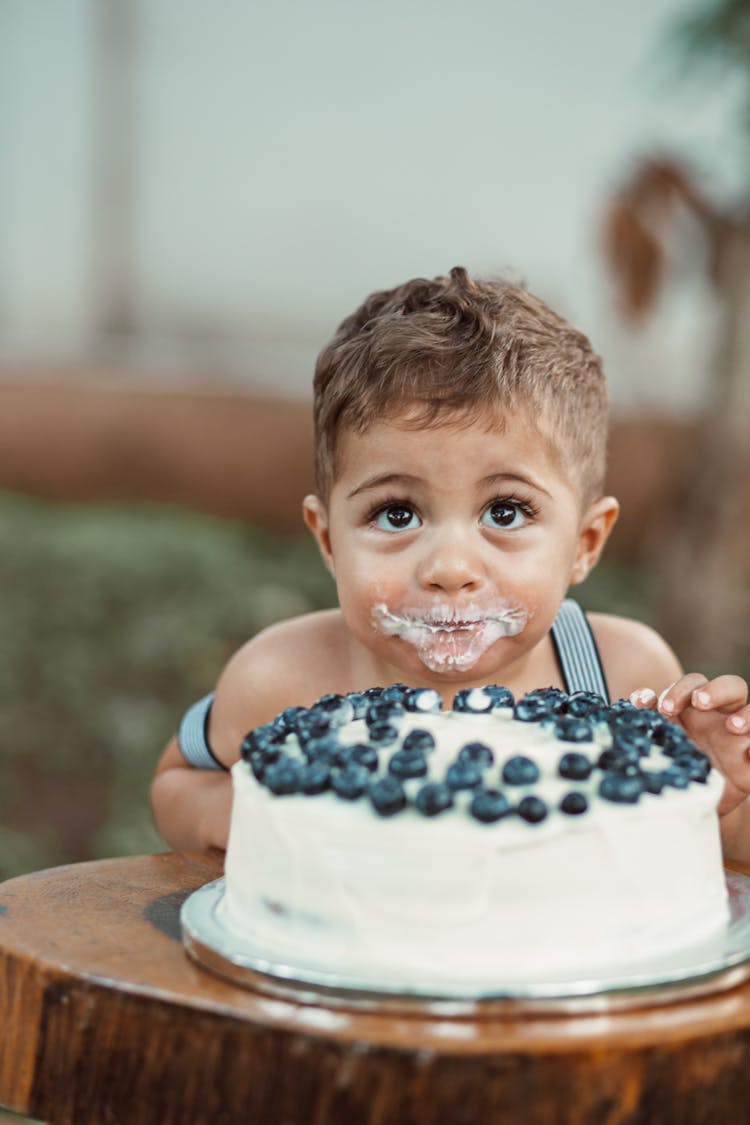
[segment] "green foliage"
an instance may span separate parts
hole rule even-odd
[[[241,643],[272,621],[335,603],[333,586],[311,540],[277,536],[235,523],[199,517],[160,507],[52,505],[0,496],[0,876],[86,858],[160,850],[163,846],[151,824],[147,787],[157,758],[187,706],[211,688],[225,660]]]

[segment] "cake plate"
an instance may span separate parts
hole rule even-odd
[[[668,958],[643,958],[624,967],[615,964],[587,978],[564,977],[521,982],[496,980],[490,987],[476,983],[424,982],[412,988],[373,976],[347,975],[305,960],[301,950],[287,957],[227,928],[219,913],[225,882],[222,877],[195,890],[182,905],[180,919],[184,946],[191,957],[203,967],[239,985],[295,1002],[378,1011],[394,1010],[446,1016],[476,1015],[481,1008],[521,1015],[605,1012],[676,1002],[731,988],[750,978],[750,875],[726,870],[731,917],[724,931],[709,941],[676,952]]]

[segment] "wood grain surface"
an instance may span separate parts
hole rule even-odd
[[[695,1000],[608,1014],[512,1017],[491,1006],[468,1017],[369,1012],[276,998],[228,983],[188,959],[179,937],[179,908],[187,894],[222,873],[218,859],[193,854],[166,854],[81,864],[23,876],[0,885],[0,1101],[12,1109],[61,1125],[171,1125],[255,1123],[273,1125],[496,1125],[715,1125],[750,1122],[750,983]]]

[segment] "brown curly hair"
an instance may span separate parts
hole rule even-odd
[[[601,494],[605,474],[607,431],[607,391],[601,363],[585,336],[521,286],[508,281],[472,279],[463,267],[454,267],[449,274],[432,280],[416,278],[393,289],[372,293],[354,313],[345,319],[317,359],[314,381],[314,409],[317,489],[325,503],[336,475],[336,439],[344,426],[362,434],[375,421],[391,418],[409,408],[409,426],[420,428],[443,424],[448,413],[473,421],[488,412],[525,407],[531,418],[540,418],[557,438],[567,466],[577,479],[586,502]]]

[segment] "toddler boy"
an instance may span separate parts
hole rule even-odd
[[[309,705],[322,695],[399,682],[435,688],[449,705],[457,689],[497,682],[518,696],[534,688],[584,686],[572,677],[585,656],[601,693],[655,709],[681,724],[727,778],[720,810],[725,850],[736,859],[750,852],[750,826],[743,825],[750,786],[750,714],[747,686],[739,676],[684,675],[672,650],[654,631],[636,622],[604,614],[583,615],[565,598],[569,587],[582,581],[596,563],[618,515],[618,501],[604,493],[608,401],[602,367],[587,338],[521,287],[506,282],[474,280],[460,267],[445,277],[412,280],[392,290],[374,293],[340,327],[317,361],[314,385],[316,494],[304,498],[304,517],[336,582],[339,608],[296,618],[265,629],[230,658],[214,692],[192,710],[160,760],[151,790],[157,826],[170,845],[178,849],[226,847],[231,797],[229,773],[245,733],[292,705]],[[573,657],[561,639],[572,613]]]

